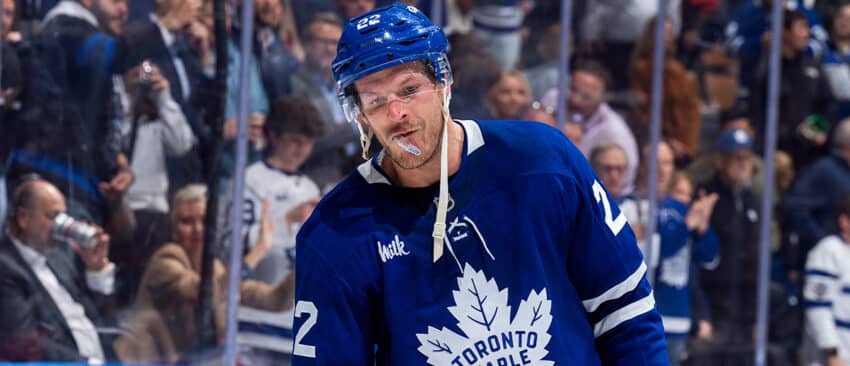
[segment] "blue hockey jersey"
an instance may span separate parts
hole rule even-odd
[[[665,331],[668,336],[684,337],[689,334],[691,327],[690,305],[691,267],[693,261],[705,268],[714,269],[718,263],[718,253],[719,241],[713,230],[709,228],[704,234],[697,238],[688,230],[685,220],[688,209],[686,205],[671,198],[667,198],[662,201],[658,216],[658,232],[660,239],[660,257],[658,267],[655,271],[655,295],[658,310],[661,314]]]
[[[539,123],[512,121],[461,121],[465,134],[463,156],[459,171],[450,178],[445,253],[436,263],[432,263],[432,236],[437,186],[415,189],[392,185],[380,168],[381,155],[365,163],[324,198],[298,235],[297,245],[294,365],[508,365],[668,365],[663,330],[645,274],[647,270],[626,220],[594,175],[585,158],[559,131]]]

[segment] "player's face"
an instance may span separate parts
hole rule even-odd
[[[594,165],[597,173],[600,179],[611,195],[619,195],[622,189],[624,183],[627,166],[627,158],[624,152],[619,149],[611,149],[599,155]]]
[[[531,102],[530,90],[526,81],[516,75],[505,75],[488,91],[487,98],[487,104],[494,118],[499,119],[514,119],[518,118],[521,111],[529,106]]]
[[[374,73],[355,82],[362,113],[360,120],[366,127],[371,128],[386,153],[399,168],[406,169],[416,169],[433,159],[436,154],[442,129],[442,92],[437,83],[427,76],[419,63],[408,63]]]

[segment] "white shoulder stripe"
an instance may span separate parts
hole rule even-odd
[[[594,298],[582,301],[583,306],[588,313],[593,312],[606,301],[618,299],[627,293],[635,289],[639,284],[646,272],[647,268],[645,262],[641,261],[639,268],[625,280],[609,289],[600,295]]]
[[[687,317],[674,317],[662,316],[662,322],[664,327],[665,333],[671,333],[678,334],[689,333],[691,328],[691,318]]]
[[[378,171],[372,166],[372,160],[368,160],[360,164],[357,168],[358,171],[367,183],[372,184],[390,184],[387,178]]]
[[[471,155],[475,151],[484,145],[484,141],[483,134],[477,122],[470,120],[455,120],[460,123],[466,132],[467,155]],[[372,160],[368,160],[368,161],[361,163],[357,168],[358,173],[370,184],[391,184],[387,178],[372,166]],[[380,155],[375,158],[380,164],[380,159],[384,156]]]
[[[484,145],[483,135],[481,131],[480,127],[476,121],[468,120],[455,120],[463,126],[466,132],[467,142],[467,155],[470,155],[476,150]]]
[[[624,307],[610,314],[594,325],[594,337],[597,338],[621,324],[636,317],[652,310],[655,304],[654,295],[651,291],[647,296]]]

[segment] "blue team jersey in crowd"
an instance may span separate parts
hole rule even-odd
[[[298,235],[297,245],[294,365],[480,365],[484,366],[543,365],[668,365],[663,330],[645,274],[646,269],[633,234],[616,205],[597,180],[584,156],[557,130],[539,123],[514,121],[459,121],[466,132],[460,170],[450,178],[445,251],[441,258],[433,264],[433,231],[438,183],[429,188],[413,189],[392,185],[380,168],[381,155],[365,163],[324,198]]]
[[[717,236],[710,227],[701,237],[689,230],[685,220],[689,207],[682,203],[671,198],[666,198],[661,203],[658,216],[658,234],[660,238],[660,256],[658,268],[654,271],[655,296],[657,303],[657,309],[661,315],[667,337],[685,338],[691,331],[691,276],[692,264],[697,264],[702,268],[715,269],[719,263],[718,253],[719,241]]]

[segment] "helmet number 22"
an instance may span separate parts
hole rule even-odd
[[[376,25],[380,23],[380,14],[374,14],[368,17],[365,17],[359,20],[356,25],[356,28],[358,31],[370,26]]]

